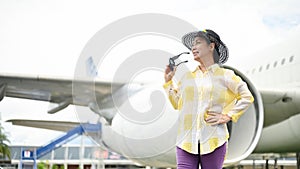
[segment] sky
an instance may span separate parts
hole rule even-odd
[[[296,0],[246,0],[242,1],[236,0],[229,0],[225,1],[219,0],[187,0],[183,1],[175,0],[128,0],[124,1],[120,0],[101,1],[91,0],[84,1],[76,0],[28,0],[24,1],[14,0],[0,0],[0,73],[6,73],[22,75],[41,75],[53,77],[73,77],[78,59],[84,47],[95,34],[106,26],[122,18],[138,14],[153,13],[170,15],[185,20],[201,30],[208,28],[216,31],[229,48],[230,56],[227,64],[241,69],[255,58],[255,53],[281,41],[290,36],[300,31],[300,1]],[[21,145],[25,144],[36,145],[42,145],[59,136],[61,132],[14,126],[4,121],[10,119],[62,120],[77,121],[77,117],[73,107],[71,106],[53,115],[46,114],[50,104],[45,102],[8,98],[4,98],[0,104],[1,122],[13,145]],[[174,42],[170,39],[152,36],[129,39],[113,49],[110,55],[117,58],[121,55],[127,56],[142,49],[157,48],[173,53],[179,53],[184,49]],[[98,75],[109,80],[111,70],[106,68]],[[134,48],[127,48],[138,43]]]

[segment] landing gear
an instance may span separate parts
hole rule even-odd
[[[274,161],[274,169],[278,169],[277,160],[279,159],[275,158]]]
[[[265,169],[269,169],[269,162],[268,164],[269,160],[270,159],[266,159]]]
[[[300,169],[300,152],[297,152],[296,155],[296,161],[297,161],[296,165],[297,169]]]

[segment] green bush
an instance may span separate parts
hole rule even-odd
[[[37,169],[46,169],[46,164],[43,162],[39,162],[37,165]]]
[[[54,164],[52,167],[52,169],[59,169],[58,165]]]

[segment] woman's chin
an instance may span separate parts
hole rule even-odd
[[[197,61],[201,60],[200,59],[198,56],[194,56],[194,60]]]

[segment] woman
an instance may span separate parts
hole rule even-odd
[[[172,79],[176,70],[171,71],[168,65],[165,71],[165,82],[164,87],[174,108],[179,110],[180,114],[177,141],[177,165],[178,169],[198,169],[200,163],[202,169],[221,169],[225,158],[229,134],[227,128],[226,123],[230,121],[236,122],[253,101],[253,98],[246,84],[231,70],[220,67],[228,60],[228,49],[221,40],[218,34],[211,30],[205,30],[203,31],[192,32],[183,36],[182,41],[187,48],[193,52],[194,60],[200,62],[195,71],[186,73],[179,82],[176,89],[173,85]]]

